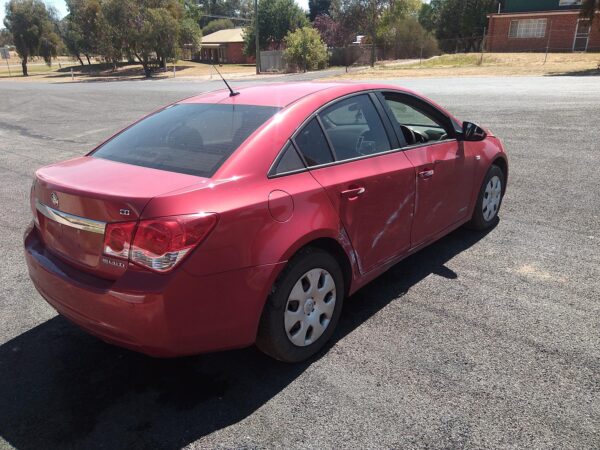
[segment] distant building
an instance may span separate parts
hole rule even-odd
[[[229,63],[238,64],[253,63],[255,59],[246,56],[243,51],[244,43],[242,28],[234,28],[221,30],[203,37],[200,48],[199,59],[204,62],[219,64],[225,64]]]
[[[489,15],[488,37],[486,46],[489,51],[497,52],[544,51],[548,48],[555,52],[582,51],[600,51],[600,12],[595,13],[599,16],[592,27],[589,20],[580,18],[581,0],[502,0],[500,6],[499,13]]]

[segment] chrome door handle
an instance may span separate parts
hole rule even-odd
[[[367,191],[364,187],[358,187],[360,188],[355,188],[347,190],[341,192],[341,196],[344,198],[349,199],[354,199],[362,195]]]
[[[434,170],[427,170],[419,173],[419,177],[425,179],[427,179],[433,177],[434,173]]]

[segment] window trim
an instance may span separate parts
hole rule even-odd
[[[545,16],[540,18],[516,19],[512,19],[509,24],[508,39],[542,39],[547,36],[548,28],[548,20]],[[541,36],[537,35],[525,36],[519,36],[519,31],[521,27],[524,22],[544,22],[543,33]],[[514,33],[513,34],[513,25],[517,24],[514,28]],[[536,27],[537,30],[537,24]]]
[[[411,93],[405,91],[385,89],[370,89],[344,95],[336,98],[321,106],[307,117],[287,140],[280,150],[277,156],[271,165],[267,174],[267,178],[271,179],[310,171],[367,159],[390,154],[421,147],[445,144],[452,140],[458,142],[458,135],[461,131],[458,123],[434,105],[427,101]],[[393,135],[388,137],[391,146],[397,145],[399,146],[388,151],[346,159],[309,167],[294,141],[296,137],[310,121],[326,108],[339,101],[363,94],[368,94],[380,115],[382,110],[385,114],[381,119],[388,134],[390,130],[386,126],[386,120],[390,122],[393,131]],[[438,114],[446,119],[451,126],[454,136],[442,141],[407,146],[403,136],[400,138],[391,118],[383,103],[381,97],[385,92],[408,97],[420,102],[438,112]],[[283,154],[288,142],[291,142],[294,148],[305,165],[305,168],[295,171],[278,174],[272,173]],[[328,145],[330,145],[328,137],[324,130]],[[322,126],[320,121],[317,122]]]

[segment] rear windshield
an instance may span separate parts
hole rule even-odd
[[[249,105],[215,104],[176,104],[148,117],[111,139],[94,152],[92,156],[105,159],[146,167],[210,178],[232,153],[258,128],[277,112],[280,108]]]

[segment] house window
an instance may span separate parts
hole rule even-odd
[[[545,34],[547,23],[547,19],[536,19],[514,20],[510,22],[509,37],[512,38],[541,38],[545,36]]]

